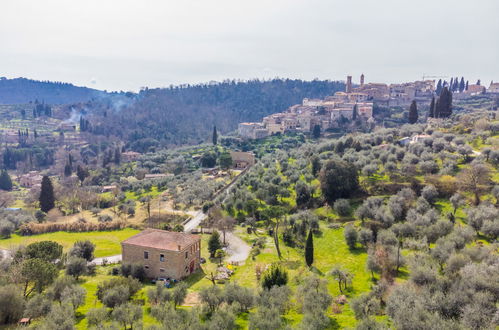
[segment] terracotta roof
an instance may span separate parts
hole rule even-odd
[[[126,244],[172,251],[179,251],[179,245],[181,250],[200,240],[198,235],[189,234],[178,232],[173,232],[148,228],[122,242],[122,244]]]

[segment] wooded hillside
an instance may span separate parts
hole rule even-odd
[[[23,78],[7,79],[1,76],[0,81],[0,104],[22,104],[37,100],[52,104],[61,104],[86,101],[94,97],[105,93],[105,92],[85,87],[80,87],[67,83],[58,82],[40,81]]]
[[[209,140],[214,124],[223,135],[236,129],[239,122],[247,121],[259,121],[265,116],[285,109],[290,106],[301,102],[303,98],[317,98],[324,97],[344,88],[344,84],[340,82],[328,81],[318,81],[286,80],[276,79],[269,81],[262,81],[256,80],[245,82],[230,81],[218,84],[202,85],[190,85],[160,89],[148,89],[140,92],[135,102],[119,111],[93,112],[94,116],[90,121],[92,132],[96,134],[115,135],[128,141],[133,149],[142,151],[151,145],[172,145],[201,143]]]

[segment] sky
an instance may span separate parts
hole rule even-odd
[[[365,74],[367,82],[398,82],[420,80],[424,75],[442,77],[463,76],[473,82],[480,78],[486,86],[491,80],[499,81],[499,0],[244,0],[1,0],[0,5],[0,76],[69,82],[98,89],[136,91],[143,87],[164,87],[171,84],[202,83],[227,79],[267,79],[277,77],[287,78],[345,80],[346,75],[352,75],[356,84],[361,73]]]

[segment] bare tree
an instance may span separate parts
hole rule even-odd
[[[8,207],[14,200],[14,199],[11,194],[11,193],[4,191],[0,191],[0,206],[1,208]]]
[[[477,205],[480,203],[480,196],[484,189],[487,188],[491,181],[490,178],[490,171],[486,164],[480,163],[474,163],[468,168],[467,168],[460,173],[458,177],[459,178],[460,186],[462,190],[470,192],[474,195],[474,204]]]

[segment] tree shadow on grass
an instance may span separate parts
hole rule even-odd
[[[320,276],[324,276],[325,274],[320,270],[314,266],[311,266],[309,270],[313,273],[318,275]]]
[[[335,318],[331,318],[330,316],[330,324],[328,328],[329,329],[341,329],[340,325],[339,324]]]
[[[297,260],[283,260],[285,261],[281,261],[282,265],[287,268],[290,269],[294,270],[299,268],[301,264],[301,262]]]
[[[314,238],[319,238],[323,237],[323,231],[319,230],[317,231],[316,231],[312,234],[314,234]]]
[[[82,313],[77,311],[75,314],[75,324],[78,324],[84,320],[85,316],[86,315]]]
[[[349,247],[349,252],[354,255],[356,256],[359,255],[367,253],[367,250],[363,247],[359,248],[357,247],[353,249],[350,249]]]
[[[193,273],[185,279],[182,281],[189,287],[190,287],[197,283],[205,278],[206,274],[203,268],[199,268],[195,273]]]
[[[398,278],[406,280],[409,278],[409,274],[408,270],[404,269],[399,269],[398,274],[395,276]]]

